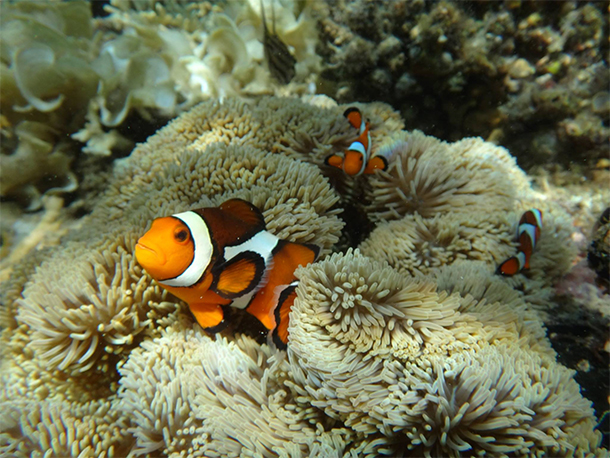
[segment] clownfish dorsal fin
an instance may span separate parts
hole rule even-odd
[[[215,292],[223,298],[232,300],[253,291],[260,283],[266,268],[264,259],[257,253],[250,251],[244,251],[225,263],[219,266],[214,269],[215,281],[212,286]]]
[[[264,217],[259,209],[247,201],[240,199],[231,199],[221,204],[219,208],[223,211],[229,212],[233,216],[250,225],[257,229],[262,230],[266,228]]]

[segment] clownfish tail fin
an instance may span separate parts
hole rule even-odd
[[[388,162],[386,158],[380,155],[376,155],[371,158],[368,162],[363,174],[371,174],[375,172],[375,170],[387,170],[388,166]]]
[[[336,154],[334,154],[326,157],[324,163],[325,165],[338,168],[342,168],[343,161],[343,157]]]

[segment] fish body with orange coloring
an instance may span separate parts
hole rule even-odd
[[[185,301],[200,325],[210,332],[217,332],[227,324],[225,316],[231,307],[244,309],[258,319],[268,330],[273,331],[273,338],[278,346],[284,347],[288,340],[288,314],[295,296],[296,282],[294,272],[298,266],[308,264],[314,261],[319,251],[319,247],[285,241],[266,231],[263,215],[257,207],[241,199],[231,199],[216,207],[193,210],[155,219],[151,227],[136,243],[135,254],[138,263],[164,288],[177,297]]]
[[[542,212],[537,209],[532,209],[525,212],[522,216],[519,222],[517,234],[519,242],[519,247],[517,255],[509,258],[500,265],[497,270],[498,275],[511,276],[525,269],[529,269],[531,255],[541,235],[542,223]]]
[[[359,134],[358,138],[348,148],[343,155],[336,154],[328,156],[324,164],[341,169],[348,175],[353,176],[358,176],[362,174],[371,174],[378,170],[386,170],[388,166],[387,160],[384,156],[378,155],[371,157],[371,141],[369,127],[369,123],[365,122],[359,109],[355,107],[350,107],[344,113],[344,115],[352,126],[358,130]]]

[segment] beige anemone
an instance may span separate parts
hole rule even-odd
[[[530,187],[525,175],[516,165],[514,160],[505,149],[498,147],[479,138],[467,139],[451,144],[429,137],[418,131],[408,132],[404,131],[388,137],[378,149],[378,153],[390,158],[388,171],[375,173],[370,180],[371,188],[368,194],[369,203],[366,207],[369,216],[376,221],[399,219],[405,215],[417,212],[424,217],[432,217],[440,213],[455,212],[494,212],[511,211],[514,199]]]
[[[327,456],[346,446],[351,434],[343,428],[326,431],[320,423],[320,414],[309,408],[297,405],[288,390],[277,383],[288,368],[284,355],[247,337],[238,337],[233,343],[219,337],[214,339],[198,331],[188,331],[170,328],[162,337],[144,342],[140,348],[132,352],[128,361],[121,369],[120,411],[132,418],[134,436],[137,441],[133,454],[221,457],[254,456],[301,456],[310,452],[322,456]]]
[[[462,453],[567,453],[576,446],[584,453],[595,450],[601,436],[594,428],[595,420],[590,403],[581,396],[571,371],[556,363],[549,350],[543,346],[531,348],[530,342],[544,338],[533,322],[528,326],[512,326],[510,321],[518,322],[523,318],[507,309],[510,305],[495,303],[490,311],[497,313],[497,321],[472,297],[438,291],[430,280],[405,278],[389,267],[350,251],[344,255],[333,255],[325,260],[297,271],[300,282],[291,314],[289,356],[293,389],[301,396],[300,401],[310,403],[360,434],[382,433],[391,445],[400,436],[415,456],[458,456]],[[399,453],[396,447],[390,454]]]
[[[32,337],[31,349],[41,354],[51,368],[82,372],[94,367],[103,373],[120,358],[120,354],[137,343],[139,334],[164,317],[168,307],[161,305],[166,296],[135,262],[132,253],[135,242],[153,218],[193,208],[217,205],[232,197],[240,197],[251,201],[264,211],[269,230],[281,237],[292,241],[317,244],[327,252],[337,240],[343,224],[337,216],[338,210],[333,208],[339,199],[316,167],[281,155],[272,155],[251,147],[216,143],[202,152],[184,148],[172,161],[160,160],[154,163],[161,168],[149,171],[145,181],[139,181],[140,188],[133,188],[137,175],[129,183],[119,174],[115,184],[130,200],[116,200],[113,190],[100,198],[100,202],[79,230],[70,234],[62,247],[55,250],[38,270],[19,302],[17,322],[27,326],[26,331]],[[133,164],[146,164],[147,158],[136,154],[123,162],[123,171],[139,172]],[[149,142],[155,144],[156,135]]]
[[[65,244],[62,251],[57,251],[54,256],[43,263],[31,277],[31,281],[23,290],[23,298],[18,300],[17,323],[27,325],[31,341],[28,347],[45,361],[49,368],[81,373],[93,369],[105,373],[109,372],[122,352],[137,344],[138,335],[152,323],[147,314],[153,304],[162,302],[167,294],[148,277],[143,275],[132,254],[135,243],[134,234],[123,236],[114,232],[115,237],[100,244],[91,250],[77,242]]]
[[[459,311],[476,313],[478,319],[484,323],[495,323],[494,328],[501,329],[504,324],[505,339],[521,342],[521,346],[529,348],[549,357],[554,361],[556,354],[546,336],[546,331],[540,317],[539,306],[534,297],[525,290],[512,288],[503,277],[496,275],[492,267],[482,261],[459,261],[451,265],[441,267],[430,272],[439,290],[444,290],[450,293],[458,292],[463,298],[460,305]],[[551,295],[551,288],[546,288],[534,281],[530,281]],[[547,308],[550,300],[545,301]]]
[[[3,414],[0,418],[0,455],[21,457],[40,456],[82,456],[117,457],[126,456],[134,441],[127,429],[129,421],[117,407],[118,399],[111,392],[111,386],[99,386],[94,374],[75,377],[67,377],[59,371],[49,370],[45,362],[36,358],[26,347],[21,353],[8,358],[3,358],[0,364],[0,410]]]
[[[127,428],[127,419],[119,416],[120,412],[116,407],[116,402],[104,400],[87,402],[82,404],[72,403],[57,396],[52,399],[22,403],[9,401],[0,403],[4,414],[0,424],[0,455],[5,456],[21,457],[42,456],[60,456],[65,457],[90,456],[108,458],[125,456],[131,447],[132,440]]]
[[[102,221],[114,221],[129,231],[143,231],[152,219],[190,209],[219,205],[226,200],[236,197],[250,201],[263,211],[268,230],[280,237],[294,242],[313,243],[321,247],[326,252],[337,242],[343,223],[337,216],[340,210],[333,208],[339,199],[326,180],[315,166],[287,158],[281,155],[271,155],[248,146],[213,144],[202,153],[198,151],[188,151],[176,158],[176,163],[169,163],[153,178],[151,184],[141,184],[141,188],[133,190],[130,200],[120,207],[112,198],[112,193],[104,198],[106,205],[100,206],[92,213],[89,233],[103,230]]]
[[[386,261],[400,272],[412,275],[426,275],[432,269],[451,264],[460,260],[482,260],[493,266],[498,265],[511,255],[515,244],[510,219],[504,215],[479,213],[468,214],[460,213],[449,213],[431,218],[423,218],[418,214],[408,215],[400,220],[380,224],[360,246],[364,254],[381,261]]]

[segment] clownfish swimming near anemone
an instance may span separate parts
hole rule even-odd
[[[362,174],[371,174],[378,170],[386,170],[388,166],[387,160],[384,156],[380,155],[371,156],[371,141],[369,127],[369,122],[365,122],[359,109],[355,107],[350,107],[344,113],[344,115],[352,126],[359,131],[359,137],[348,148],[343,155],[334,154],[327,157],[324,164],[341,169],[348,175],[353,176],[358,176]]]
[[[525,212],[520,219],[517,232],[519,243],[519,247],[517,255],[509,258],[502,263],[498,268],[496,273],[505,276],[511,276],[523,270],[529,268],[530,260],[533,251],[541,235],[542,223],[542,212],[537,209],[532,209]]]
[[[244,309],[258,319],[272,334],[274,343],[284,349],[288,341],[288,316],[295,297],[296,281],[294,272],[298,266],[304,266],[314,261],[319,253],[318,246],[294,243],[282,240],[267,231],[262,213],[257,207],[241,199],[231,199],[219,206],[194,210],[154,219],[151,227],[136,243],[135,254],[138,263],[165,289],[188,304],[191,311],[200,325],[209,332],[219,332],[227,323],[226,319],[231,307]]]

